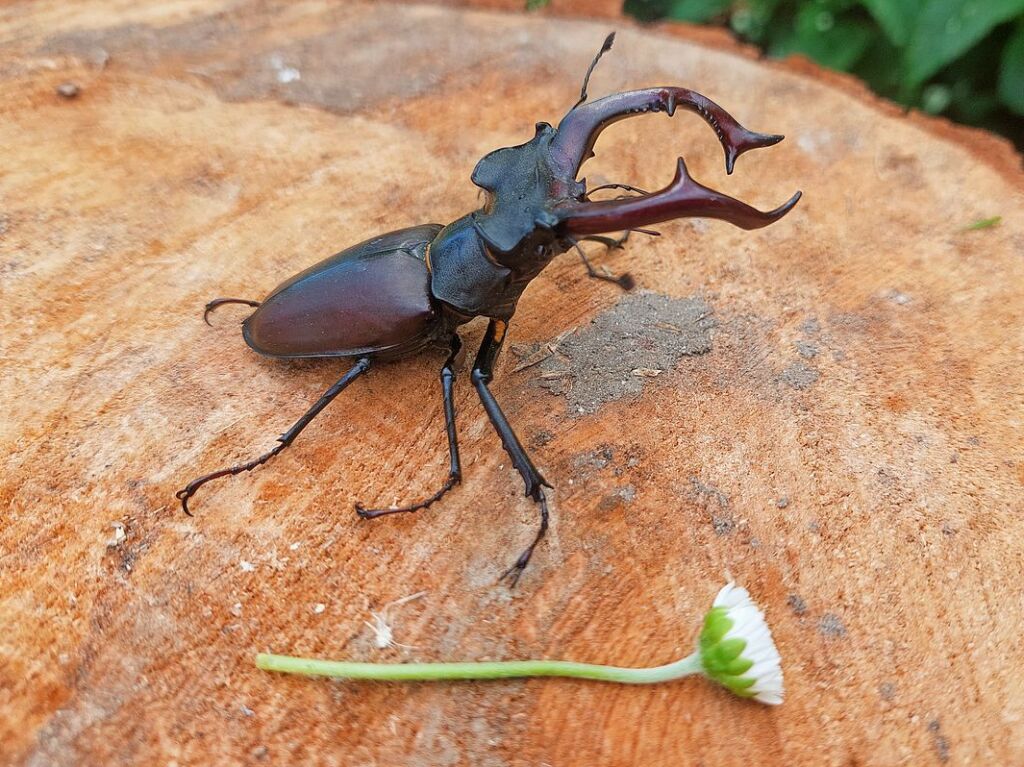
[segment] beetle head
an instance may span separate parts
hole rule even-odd
[[[588,103],[587,90],[590,75],[603,53],[610,49],[615,35],[609,35],[587,72],[579,99],[555,128],[546,123],[538,123],[534,139],[521,145],[494,150],[478,162],[471,180],[489,194],[486,205],[472,215],[476,229],[496,259],[509,268],[530,272],[552,257],[556,241],[563,250],[575,243],[573,236],[625,230],[682,217],[693,216],[719,218],[746,229],[760,228],[777,220],[790,211],[800,197],[799,192],[773,211],[760,211],[740,201],[703,186],[691,179],[681,158],[672,185],[658,192],[633,198],[593,202],[588,199],[585,181],[576,181],[581,166],[592,154],[598,135],[611,124],[638,114],[662,112],[672,117],[678,107],[695,112],[714,129],[725,152],[726,170],[732,173],[736,159],[745,152],[774,145],[783,139],[781,135],[751,132],[713,101],[690,89],[668,86],[618,93]]]
[[[534,253],[538,248],[549,244],[557,238],[554,230],[561,220],[554,210],[556,204],[570,198],[578,199],[585,187],[551,163],[550,145],[557,132],[552,126],[543,122],[537,124],[535,137],[525,144],[493,150],[479,161],[471,177],[473,182],[487,192],[488,198],[484,207],[473,214],[475,227],[490,249],[503,262],[516,260],[516,253]]]

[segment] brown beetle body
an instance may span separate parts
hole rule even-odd
[[[261,354],[278,358],[377,356],[400,356],[417,351],[430,343],[439,321],[439,311],[430,293],[430,274],[425,261],[427,247],[442,226],[430,224],[403,229],[370,239],[330,257],[284,282],[268,295],[253,314],[243,322],[243,337],[248,345]]]
[[[499,149],[479,160],[471,180],[487,193],[485,205],[446,226],[431,224],[402,229],[362,242],[319,263],[283,283],[261,302],[220,298],[208,304],[206,314],[223,303],[241,303],[258,307],[243,325],[244,340],[259,353],[275,357],[355,357],[357,363],[279,439],[273,450],[247,463],[214,472],[194,480],[177,494],[187,514],[189,499],[206,481],[254,469],[287,447],[320,411],[377,359],[394,359],[437,346],[450,350],[441,374],[450,461],[449,475],[439,491],[419,503],[400,508],[368,510],[356,504],[361,518],[426,509],[461,480],[453,397],[456,358],[461,348],[457,327],[479,315],[490,321],[470,376],[489,418],[540,512],[540,527],[533,541],[507,572],[515,583],[548,527],[547,483],[531,461],[489,389],[495,363],[519,299],[530,282],[557,256],[575,247],[591,276],[631,286],[628,276],[616,278],[593,271],[578,243],[592,239],[614,247],[622,243],[597,234],[621,231],[644,231],[641,227],[687,216],[718,218],[748,230],[766,226],[788,213],[800,198],[799,192],[778,208],[766,213],[695,182],[680,157],[673,182],[659,192],[647,193],[621,183],[590,190],[577,176],[601,131],[618,120],[647,112],[663,112],[671,117],[679,107],[695,112],[713,127],[725,151],[726,169],[730,174],[738,157],[746,151],[775,145],[783,136],[750,132],[714,102],[691,90],[670,86],[626,92],[585,103],[589,74],[614,39],[608,38],[587,73],[579,101],[556,126],[538,122],[533,139],[521,145]],[[614,188],[635,194],[593,202],[589,197],[601,188]]]

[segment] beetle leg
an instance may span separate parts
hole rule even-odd
[[[493,377],[493,366],[502,346],[508,325],[507,321],[491,319],[474,363],[471,378],[486,412],[514,466],[523,478],[525,485],[525,492],[538,506],[540,517],[540,525],[533,541],[520,555],[514,564],[502,574],[501,579],[509,577],[511,586],[515,586],[529,561],[536,546],[544,536],[549,526],[549,512],[543,487],[552,487],[544,478],[533,464],[488,387]]]
[[[583,237],[578,241],[572,238],[565,238],[575,248],[587,272],[589,277],[615,284],[625,291],[631,291],[635,286],[635,281],[629,272],[618,275],[605,271],[598,271],[591,263],[585,252],[579,243],[583,241],[593,241],[605,244],[608,250],[622,247],[627,238],[629,233],[627,232],[618,240],[606,237],[593,236]]]
[[[425,500],[409,506],[385,509],[365,509],[361,503],[356,503],[356,511],[361,518],[370,519],[396,513],[407,513],[425,509],[442,498],[450,490],[461,481],[461,467],[457,437],[453,394],[456,360],[462,348],[461,340],[456,334],[451,340],[451,352],[440,373],[443,395],[446,429],[448,442],[450,463],[449,474],[441,489]]]
[[[584,199],[589,201],[590,197],[594,192],[611,189],[617,189],[625,191],[632,192],[642,195],[649,194],[649,192],[637,187],[631,185],[619,183],[610,183],[598,186],[588,190],[584,195]]]
[[[210,325],[208,317],[210,313],[220,306],[226,304],[242,304],[257,308],[261,305],[261,302],[246,299],[230,298],[217,298],[207,303],[204,309],[203,319],[206,324]]]
[[[310,422],[343,390],[354,380],[367,371],[370,366],[370,357],[363,357],[358,359],[354,366],[323,394],[319,400],[286,432],[278,438],[278,445],[268,452],[249,462],[216,471],[193,480],[184,488],[176,493],[176,497],[181,501],[183,510],[187,515],[193,516],[188,507],[188,501],[201,486],[212,480],[226,476],[230,476],[249,471],[265,463],[289,446]]]
[[[589,235],[579,238],[578,242],[596,242],[605,245],[606,249],[610,251],[623,248],[629,237],[632,230],[625,232],[620,238],[614,238],[601,235]]]

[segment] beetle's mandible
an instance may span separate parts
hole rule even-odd
[[[481,315],[490,319],[470,377],[485,410],[540,514],[540,523],[534,539],[505,573],[514,585],[549,526],[545,488],[551,487],[534,465],[490,390],[494,367],[518,302],[527,285],[558,255],[575,248],[591,276],[631,287],[629,275],[614,277],[594,271],[578,243],[589,239],[613,247],[622,243],[599,234],[645,230],[640,228],[682,217],[715,217],[745,229],[763,228],[790,212],[801,196],[799,191],[780,207],[765,213],[694,181],[680,157],[672,183],[652,194],[621,183],[589,189],[577,176],[603,129],[620,120],[650,111],[672,116],[678,107],[694,111],[711,125],[724,149],[727,173],[743,152],[776,144],[784,137],[750,132],[719,106],[699,93],[680,87],[656,87],[615,94],[588,103],[586,86],[597,62],[613,43],[614,33],[608,37],[585,75],[580,99],[556,126],[538,122],[534,138],[522,145],[495,150],[480,160],[470,178],[487,194],[484,206],[447,225],[425,224],[378,236],[338,253],[283,282],[261,302],[226,298],[210,301],[203,316],[224,303],[243,303],[257,308],[243,323],[243,339],[258,353],[276,358],[353,357],[356,363],[283,435],[273,449],[253,460],[199,477],[176,494],[187,514],[189,499],[208,481],[254,469],[285,449],[341,391],[379,360],[398,359],[435,347],[449,352],[440,374],[450,460],[448,476],[438,491],[424,500],[402,508],[368,509],[356,503],[357,514],[364,519],[424,509],[440,499],[461,480],[453,397],[460,326]],[[610,187],[624,193],[615,199],[591,200],[592,192]]]

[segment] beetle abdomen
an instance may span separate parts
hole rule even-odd
[[[436,315],[430,292],[430,274],[425,262],[426,247],[442,227],[431,224],[400,230],[373,238],[334,255],[293,277],[275,289],[243,324],[243,336],[250,347],[262,354],[277,357],[353,356],[413,345],[419,339],[428,337],[436,322]]]

